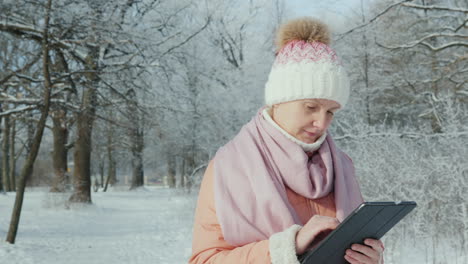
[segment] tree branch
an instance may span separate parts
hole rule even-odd
[[[8,110],[9,111],[0,112],[0,117],[11,115],[11,114],[24,112],[34,110],[38,108],[36,105],[31,105],[33,106],[28,106],[20,107]]]
[[[208,17],[207,21],[206,21],[205,25],[204,25],[198,30],[188,37],[188,38],[177,45],[174,46],[167,50],[166,52],[162,53],[161,57],[162,57],[174,50],[182,46],[192,39],[194,37],[204,30],[209,24],[211,21],[211,17]]]
[[[422,45],[431,50],[437,52],[443,50],[447,48],[461,46],[467,47],[468,43],[455,41],[456,42],[451,42],[444,45],[438,46],[440,47],[435,47],[428,43],[423,40],[425,40],[432,37],[442,36],[447,37],[457,37],[468,38],[468,36],[466,36],[455,34],[447,34],[440,33],[436,34],[431,34],[420,39],[409,43],[405,45],[391,46],[387,46],[380,43],[376,40],[375,41],[376,44],[381,47],[384,48],[391,50],[399,49],[412,48],[419,45]]]
[[[448,11],[457,12],[468,13],[468,9],[460,8],[455,8],[439,6],[427,6],[409,3],[403,3],[402,6],[407,7],[419,9],[428,10]]]
[[[423,138],[444,137],[453,137],[468,136],[468,131],[459,131],[461,132],[441,133],[432,134],[416,133],[411,132],[405,133],[371,133],[359,135],[353,135],[353,134],[338,136],[334,137],[335,140],[352,139],[359,139],[371,137],[396,137],[405,138],[403,137],[412,138]]]
[[[367,22],[362,24],[343,33],[337,35],[337,37],[336,41],[338,41],[347,35],[359,29],[367,26],[375,21],[389,11],[394,8],[406,2],[414,1],[412,0],[402,0],[404,1],[397,2],[389,6],[384,10],[375,16]]]
[[[41,57],[42,52],[39,52],[33,59],[30,63],[27,64],[22,68],[10,73],[1,80],[0,81],[0,85],[2,85],[8,81],[8,80],[14,76],[19,76],[19,73],[21,73],[27,70],[35,64]]]
[[[31,39],[36,41],[41,44],[43,36],[41,31],[30,25],[16,24],[11,24],[4,21],[0,21],[0,31],[7,32],[19,36],[23,38]],[[57,46],[61,48],[65,49],[72,53],[75,57],[80,59],[83,63],[88,55],[87,52],[79,51],[76,45],[72,45],[56,39],[52,36],[49,36],[51,40],[49,44],[51,46]]]

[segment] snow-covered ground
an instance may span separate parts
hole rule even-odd
[[[7,232],[14,200],[14,193],[0,194],[0,264],[42,264],[107,263],[111,264],[134,263],[183,264],[187,262],[191,252],[192,226],[198,191],[186,195],[179,191],[162,188],[146,188],[135,191],[119,190],[113,189],[106,193],[101,192],[93,193],[93,205],[65,208],[64,203],[70,194],[52,194],[44,190],[29,190],[26,194],[16,244],[11,245],[4,242]],[[430,263],[445,264],[466,264],[468,259],[465,253],[454,254],[449,246],[439,249],[435,262],[431,254],[432,248],[431,243],[399,235],[394,238],[387,236],[383,240],[386,245],[385,264],[425,264]],[[393,232],[402,230],[390,230]]]
[[[7,232],[15,196],[15,193],[0,194],[0,263],[13,264],[45,263],[49,264],[98,263],[158,263],[177,264],[186,263],[191,252],[191,243],[193,219],[197,194],[185,195],[171,189],[146,189],[131,192],[112,190],[106,193],[100,192],[92,193],[93,205],[76,208],[65,209],[63,202],[70,196],[61,194],[56,195],[37,190],[26,192],[16,243],[11,245],[4,242]]]

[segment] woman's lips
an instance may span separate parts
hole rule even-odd
[[[309,132],[305,130],[304,131],[308,136],[312,137],[316,137],[317,135],[317,133]]]

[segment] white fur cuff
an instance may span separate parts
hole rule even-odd
[[[269,246],[271,261],[272,264],[300,264],[297,258],[296,253],[296,245],[295,241],[297,232],[303,227],[296,224],[281,232],[276,233],[271,236],[269,240]]]

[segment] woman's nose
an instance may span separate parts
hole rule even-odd
[[[326,114],[318,114],[315,119],[314,122],[314,126],[319,129],[321,130],[319,131],[324,131],[326,129],[327,119]]]

